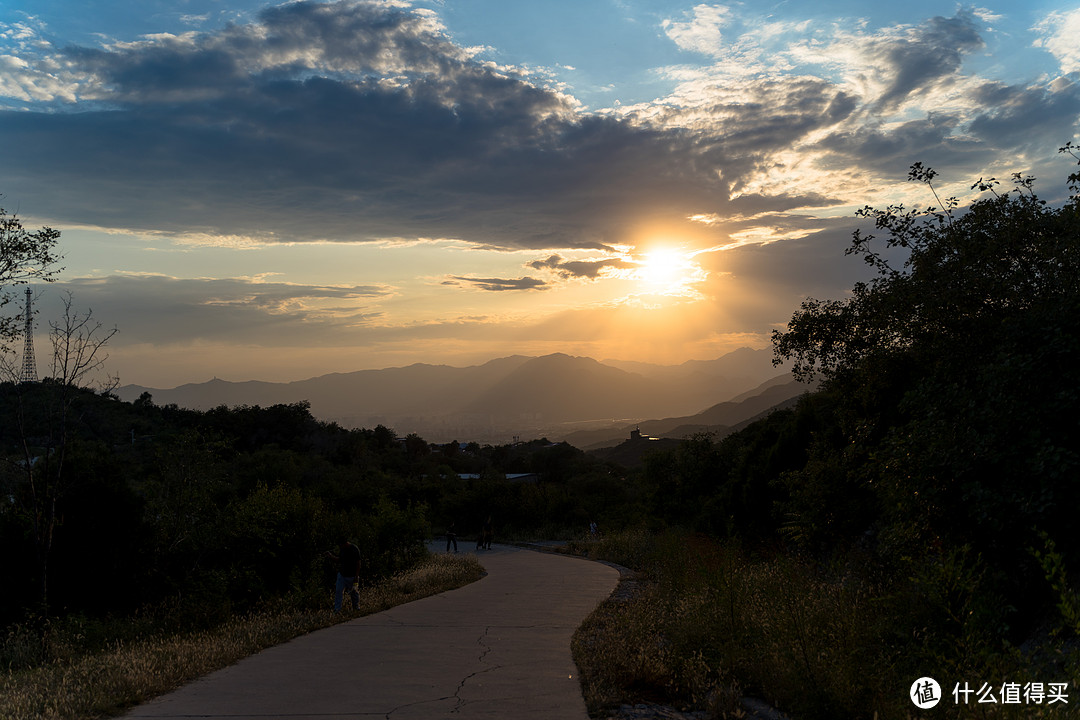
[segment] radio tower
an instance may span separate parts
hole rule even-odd
[[[24,341],[23,360],[20,378],[20,383],[34,383],[38,382],[37,366],[34,352],[33,337],[33,323],[31,309],[32,302],[31,297],[31,290],[28,286],[25,292],[26,296]]]

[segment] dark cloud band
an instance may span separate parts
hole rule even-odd
[[[545,281],[535,278],[525,277],[514,279],[492,278],[479,278],[463,276],[453,276],[447,284],[455,284],[460,283],[473,286],[486,291],[505,291],[538,290],[546,289],[548,285]]]
[[[835,188],[790,186],[758,193],[752,179],[785,171],[780,155],[798,144],[830,172],[870,169],[896,178],[907,164],[927,156],[961,165],[1029,143],[1017,130],[1038,119],[1040,141],[1057,128],[1075,128],[1080,89],[1074,82],[1039,88],[968,84],[969,110],[934,111],[887,124],[884,115],[927,93],[960,84],[963,56],[984,46],[976,19],[967,11],[888,33],[857,36],[856,49],[874,68],[877,95],[858,96],[851,86],[807,74],[759,72],[700,85],[695,103],[658,103],[627,115],[582,113],[572,99],[513,70],[479,62],[445,35],[430,13],[359,0],[333,3],[295,2],[265,9],[255,22],[200,35],[162,36],[102,49],[70,48],[50,60],[74,78],[80,100],[62,112],[49,102],[0,113],[0,133],[5,142],[3,191],[49,221],[151,232],[243,236],[268,242],[326,240],[361,242],[387,238],[455,238],[486,249],[593,249],[611,252],[646,224],[688,230],[691,217],[724,217],[839,204]],[[559,261],[531,265],[567,277],[594,278],[619,265],[613,261]],[[722,222],[695,232],[722,236]]]

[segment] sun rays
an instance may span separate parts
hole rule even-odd
[[[694,297],[698,295],[695,286],[705,281],[708,275],[694,258],[695,254],[674,246],[656,246],[634,258],[635,269],[631,273],[641,294],[671,297]]]

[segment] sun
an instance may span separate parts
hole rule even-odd
[[[704,271],[694,260],[692,256],[679,249],[668,247],[659,247],[646,252],[636,261],[638,266],[633,274],[646,290],[652,293],[670,295],[691,294],[691,285],[704,279]]]

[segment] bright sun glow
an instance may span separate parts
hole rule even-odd
[[[700,266],[686,253],[672,248],[658,248],[645,253],[638,263],[638,267],[634,273],[648,291],[659,294],[678,295],[691,293],[689,286],[704,279],[704,273]]]

